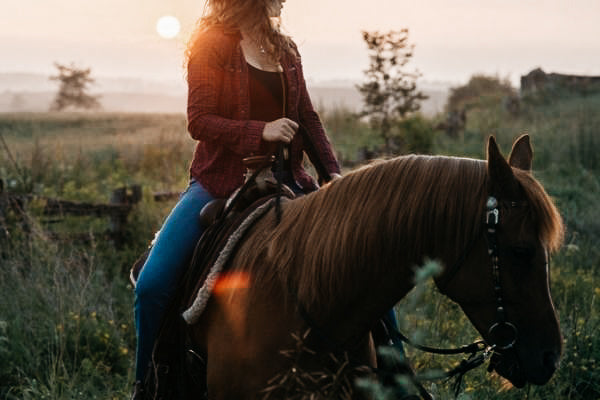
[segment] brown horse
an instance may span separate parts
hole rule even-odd
[[[332,182],[315,193],[284,203],[282,221],[278,224],[272,211],[257,222],[249,232],[231,261],[230,278],[219,283],[200,318],[190,329],[193,340],[206,357],[208,394],[210,399],[259,399],[269,379],[291,366],[280,350],[295,346],[290,332],[303,332],[309,325],[316,326],[336,343],[346,344],[353,361],[375,365],[373,343],[368,332],[376,320],[408,293],[413,286],[414,268],[427,258],[438,260],[447,267],[434,279],[440,291],[459,304],[476,329],[489,344],[498,342],[494,335],[509,335],[508,343],[497,346],[492,368],[519,388],[529,382],[540,385],[546,383],[555,371],[562,349],[562,338],[549,290],[548,257],[561,244],[563,228],[560,216],[548,195],[531,174],[532,152],[528,136],[524,135],[515,142],[508,163],[501,155],[493,138],[489,139],[487,161],[451,157],[410,155],[373,163]],[[496,197],[498,206],[486,214],[488,196]],[[484,223],[497,217],[493,239]],[[496,322],[508,330],[502,333],[490,329]]]

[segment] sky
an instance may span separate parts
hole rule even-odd
[[[409,41],[415,45],[414,57],[406,68],[419,71],[426,82],[440,81],[460,85],[476,73],[507,77],[517,84],[520,76],[537,67],[542,67],[545,71],[575,74],[600,75],[600,0],[424,0],[411,2],[398,0],[287,0],[283,12],[284,27],[297,43],[301,52],[307,79],[314,83],[349,80],[359,82],[368,62],[366,47],[362,41],[361,30],[378,31],[409,28]],[[0,0],[0,72],[29,72],[49,74],[54,72],[53,62],[72,63],[82,67],[91,67],[95,76],[118,77],[131,77],[183,83],[183,53],[186,40],[203,8],[203,0]],[[163,15],[173,15],[181,21],[183,31],[174,39],[163,39],[156,33],[155,22]]]

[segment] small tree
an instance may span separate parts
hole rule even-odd
[[[93,96],[88,93],[90,85],[96,81],[90,77],[91,72],[91,68],[83,69],[78,68],[73,65],[67,66],[56,63],[54,64],[58,70],[58,74],[49,78],[52,80],[56,80],[60,82],[59,90],[50,107],[51,111],[60,111],[70,107],[88,109],[93,109],[100,108],[100,104],[98,100],[99,96]]]
[[[368,116],[373,128],[379,132],[384,141],[385,151],[390,152],[393,136],[393,127],[403,120],[410,114],[420,109],[420,102],[428,97],[417,90],[416,81],[421,75],[417,72],[408,72],[404,68],[413,56],[414,45],[408,43],[408,29],[383,33],[362,31],[363,38],[367,45],[370,59],[370,66],[365,72],[366,82],[357,86],[363,97],[364,105],[362,116]]]

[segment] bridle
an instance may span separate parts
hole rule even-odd
[[[518,331],[515,325],[507,321],[500,276],[500,264],[497,235],[497,229],[500,219],[499,201],[493,196],[488,196],[486,203],[486,207],[484,224],[485,230],[485,236],[487,240],[487,252],[491,262],[493,285],[496,307],[496,313],[495,320],[488,330],[489,344],[495,350],[507,350],[513,347],[517,341]],[[441,292],[445,293],[447,285],[453,279],[480,238],[477,234],[461,254],[457,261],[448,269],[448,273],[437,282]],[[510,207],[517,207],[521,205],[519,202],[510,202]]]
[[[506,312],[502,295],[502,290],[500,276],[500,270],[497,239],[497,228],[500,216],[497,199],[493,196],[489,196],[486,205],[486,215],[485,219],[487,243],[488,243],[488,254],[491,260],[492,266],[492,274],[494,282],[494,292],[496,299],[496,320],[487,331],[492,345],[498,350],[506,350],[512,348],[517,341],[518,331],[514,325],[506,320]]]

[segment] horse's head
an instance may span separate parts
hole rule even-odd
[[[488,145],[488,194],[497,200],[495,208],[493,199],[484,212],[482,236],[475,239],[473,248],[444,288],[445,293],[458,303],[489,345],[497,345],[490,365],[518,388],[529,382],[540,385],[545,384],[556,370],[562,349],[562,339],[556,314],[550,294],[548,261],[549,253],[558,247],[562,238],[562,223],[558,212],[541,186],[531,175],[532,150],[527,136],[523,136],[515,142],[508,163],[501,154],[494,139],[490,138]]]

